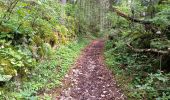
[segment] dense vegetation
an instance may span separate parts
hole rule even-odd
[[[16,99],[38,99],[38,94],[42,93],[51,89],[59,86],[63,77],[67,72],[82,48],[88,43],[92,36],[101,37],[106,37],[106,43],[105,54],[106,62],[111,70],[113,70],[117,80],[127,97],[131,100],[139,100],[137,99],[151,100],[155,99],[160,100],[169,100],[170,98],[170,39],[170,0],[67,0],[0,0],[0,99],[5,99],[9,100]],[[84,36],[89,38],[85,39],[84,40]]]
[[[78,54],[82,47],[84,47],[88,40],[83,39],[79,40],[77,37],[77,26],[76,20],[74,17],[75,5],[71,4],[63,4],[56,0],[4,0],[0,0],[0,99],[5,99],[9,100],[16,99],[32,99],[37,98],[37,94],[42,91],[59,86],[60,82],[62,78],[66,73]]]
[[[170,59],[169,52],[170,44],[169,36],[170,32],[170,0],[128,0],[126,1],[116,2],[113,7],[111,11],[115,11],[109,14],[109,16],[112,21],[113,28],[110,31],[109,39],[106,43],[106,52],[105,54],[106,58],[106,62],[116,75],[116,78],[126,94],[130,100],[156,100],[170,100],[170,75],[169,70],[170,62],[169,64]]]

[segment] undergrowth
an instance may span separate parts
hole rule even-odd
[[[0,99],[3,100],[37,100],[38,98],[37,94],[40,93],[42,93],[56,87],[60,86],[61,82],[61,80],[68,71],[70,68],[70,67],[74,62],[74,61],[80,53],[81,49],[88,43],[89,43],[89,40],[83,39],[82,39],[66,44],[68,45],[61,45],[55,52],[54,50],[54,55],[50,59],[42,61],[38,64],[28,77],[29,78],[25,81],[22,81],[20,84],[18,81],[14,82],[11,82],[5,85],[5,88],[1,88],[0,95]]]
[[[155,68],[156,65],[159,64],[159,60],[156,59],[148,55],[144,54],[132,53],[134,52],[129,51],[129,50],[125,44],[123,38],[119,38],[118,41],[114,41],[109,40],[106,42],[105,53],[106,63],[111,70],[113,71],[114,75],[115,76],[118,83],[123,90],[128,99],[129,100],[169,100],[170,98],[170,73],[166,73],[161,70]]]

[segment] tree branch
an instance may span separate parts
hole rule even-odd
[[[170,54],[170,49],[169,49],[166,51],[155,49],[137,49],[130,45],[131,44],[126,44],[130,49],[136,52],[141,53],[155,53],[159,54],[166,55]]]
[[[141,23],[142,24],[146,24],[144,25],[149,24],[153,24],[149,21],[147,21],[134,18],[129,16],[123,12],[114,7],[112,7],[112,11],[116,13],[117,15],[122,17],[133,22]]]

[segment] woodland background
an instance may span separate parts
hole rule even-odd
[[[54,88],[60,86],[62,79],[74,62],[76,58],[80,53],[81,49],[93,39],[104,37],[106,41],[105,52],[106,63],[113,72],[120,86],[129,100],[170,100],[170,20],[170,0],[66,0],[0,0],[0,99],[8,100],[29,99],[33,100],[41,98],[50,99],[49,95],[44,93],[44,96],[38,96],[45,91],[49,91]]]

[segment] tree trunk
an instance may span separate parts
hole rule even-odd
[[[67,0],[61,0],[62,5],[63,4],[66,4]]]

